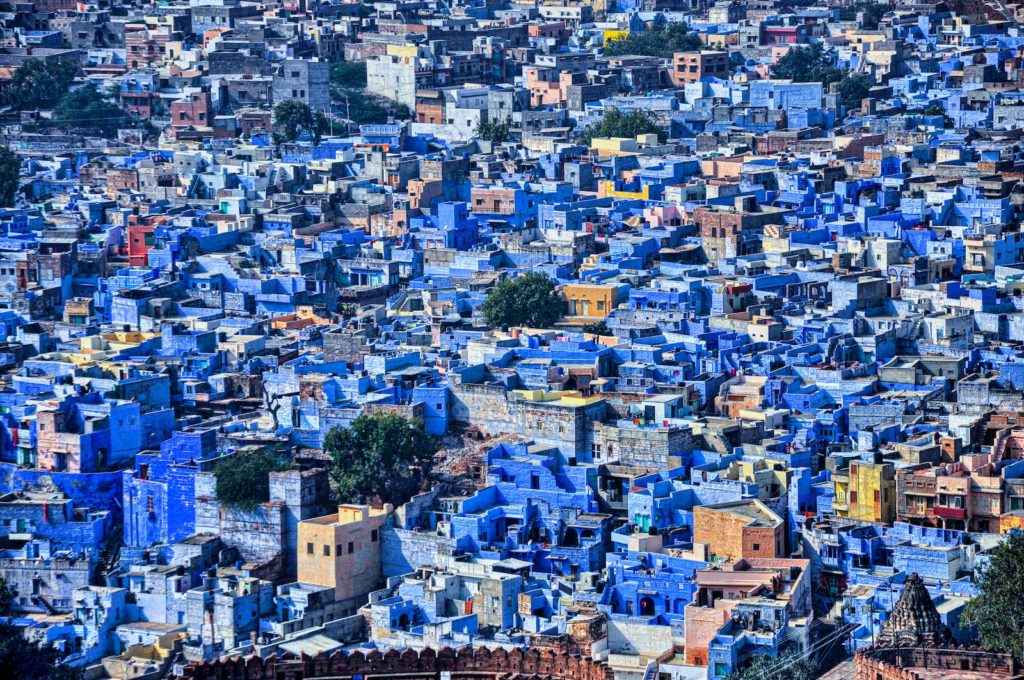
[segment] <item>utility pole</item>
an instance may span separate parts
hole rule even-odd
[[[345,104],[345,112],[346,132],[348,131],[349,125],[351,121],[350,114],[350,102],[348,94],[339,88],[338,93],[344,100]]]

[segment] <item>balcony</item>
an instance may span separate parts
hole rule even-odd
[[[962,508],[957,508],[935,505],[933,509],[935,516],[941,518],[962,520],[966,518],[966,509]]]
[[[15,437],[12,437],[14,444],[19,447],[26,448],[34,448],[35,442],[30,429],[17,428]]]

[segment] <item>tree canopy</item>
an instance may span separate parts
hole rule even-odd
[[[856,74],[844,78],[840,80],[837,86],[837,91],[844,106],[848,109],[852,109],[859,108],[863,100],[868,94],[874,82],[867,75],[861,74]]]
[[[1013,654],[1018,660],[1024,659],[1024,568],[1024,534],[1015,532],[1006,535],[1002,542],[993,550],[990,561],[976,576],[976,583],[980,593],[966,603],[961,619],[961,626],[975,625],[977,629],[981,645],[987,649]]]
[[[636,32],[631,32],[623,38],[606,43],[604,47],[604,55],[609,56],[640,55],[666,58],[670,58],[674,53],[700,50],[703,46],[698,36],[689,30],[689,26],[683,23],[672,23],[665,26],[660,25],[648,30]]]
[[[585,333],[603,336],[611,335],[612,334],[605,320],[599,320],[601,321],[585,324],[581,330]]]
[[[11,82],[5,92],[5,102],[18,110],[45,109],[53,107],[68,90],[77,71],[77,66],[73,61],[63,59],[45,62],[38,59],[29,59],[14,72]]]
[[[781,79],[789,79],[795,82],[820,82],[826,87],[832,83],[843,79],[847,72],[835,66],[832,53],[828,51],[819,43],[808,46],[797,46],[790,48],[784,56],[779,59],[774,68],[774,76]]]
[[[357,124],[386,123],[390,114],[400,119],[409,118],[411,114],[406,104],[395,103],[367,90],[366,62],[335,62],[331,64],[330,78],[331,82],[330,89],[332,101],[341,106],[348,118]]]
[[[853,4],[845,6],[840,8],[840,19],[843,21],[851,21],[856,20],[858,14],[864,12],[864,20],[861,27],[869,30],[873,30],[877,29],[882,18],[890,8],[887,4],[876,2],[869,0],[861,0]]]
[[[359,62],[339,61],[331,64],[330,71],[330,81],[332,86],[349,89],[365,89],[367,85],[367,75],[365,62]]]
[[[852,74],[847,70],[837,67],[834,61],[833,53],[817,43],[809,46],[798,46],[790,48],[786,54],[780,58],[774,68],[774,77],[801,82],[820,82],[826,89],[833,83],[838,83],[836,89],[844,106],[848,109],[857,108],[868,94],[874,80],[864,74]]]
[[[268,448],[257,451],[237,453],[218,463],[215,468],[217,498],[222,504],[243,509],[251,509],[269,500],[269,473],[288,469],[289,463],[281,456]]]
[[[79,680],[83,675],[81,669],[73,668],[61,663],[62,655],[55,647],[24,637],[19,628],[11,624],[9,619],[14,613],[14,606],[18,593],[4,578],[0,577],[0,670],[0,677],[22,680]]]
[[[752,657],[749,664],[740,670],[734,672],[728,676],[728,680],[816,680],[819,676],[817,663],[812,659],[793,652],[787,652],[777,657],[759,654]]]
[[[635,110],[625,113],[616,108],[610,108],[599,122],[586,127],[580,132],[580,141],[586,144],[590,144],[593,138],[604,137],[612,137],[633,138],[643,134],[657,134],[662,141],[666,136],[665,131],[656,121],[652,115],[645,111]]]
[[[0,146],[0,207],[10,207],[14,205],[15,197],[20,185],[20,174],[21,162],[18,156],[6,146]]]
[[[562,310],[562,301],[555,288],[555,283],[543,273],[529,272],[515,279],[506,279],[499,282],[490,291],[482,306],[482,313],[485,324],[493,328],[506,328],[514,326],[527,326],[537,328],[547,328],[560,318]]]
[[[946,114],[946,109],[942,104],[934,103],[925,109],[923,113],[927,116],[942,116],[943,120],[943,128],[950,128],[954,127],[954,120]]]
[[[434,439],[424,431],[420,422],[394,414],[364,414],[355,419],[349,429],[333,427],[324,440],[324,452],[331,457],[329,473],[341,502],[370,502],[375,499],[397,505],[405,502],[418,492],[421,476],[416,470],[429,469],[438,446]]]
[[[476,135],[482,139],[498,145],[507,141],[511,133],[511,126],[508,120],[499,120],[497,121],[481,121],[476,130]]]
[[[106,100],[103,95],[94,84],[90,84],[64,94],[55,107],[55,120],[62,129],[94,129],[99,131],[105,136],[114,136],[119,128],[124,126],[128,119],[119,106]]]
[[[293,142],[303,136],[310,136],[314,143],[319,143],[324,133],[328,131],[330,122],[322,112],[312,111],[308,104],[300,100],[290,99],[276,105],[273,112],[274,124],[276,128],[274,133],[276,141]]]

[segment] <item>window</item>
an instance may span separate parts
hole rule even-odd
[[[760,545],[759,543],[755,543],[752,545],[752,549],[755,551],[759,551],[760,549]]]
[[[371,542],[377,542],[378,540],[378,530],[374,528],[371,532]]]
[[[311,555],[314,554],[314,545],[312,542],[308,542],[310,543],[307,543],[307,554]]]
[[[323,555],[326,557],[330,557],[331,553],[330,545],[325,544],[323,547]]]
[[[354,551],[354,542],[348,542],[347,550],[348,554],[352,554]]]

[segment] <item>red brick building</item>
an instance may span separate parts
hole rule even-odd
[[[775,558],[785,556],[785,524],[782,518],[761,502],[755,499],[694,507],[694,542],[707,545],[714,556],[737,560],[743,558]]]
[[[699,82],[702,78],[715,77],[722,79],[728,79],[730,72],[730,62],[729,55],[725,52],[712,51],[714,52],[679,52],[674,54],[669,77],[674,86],[680,87],[688,83]]]

